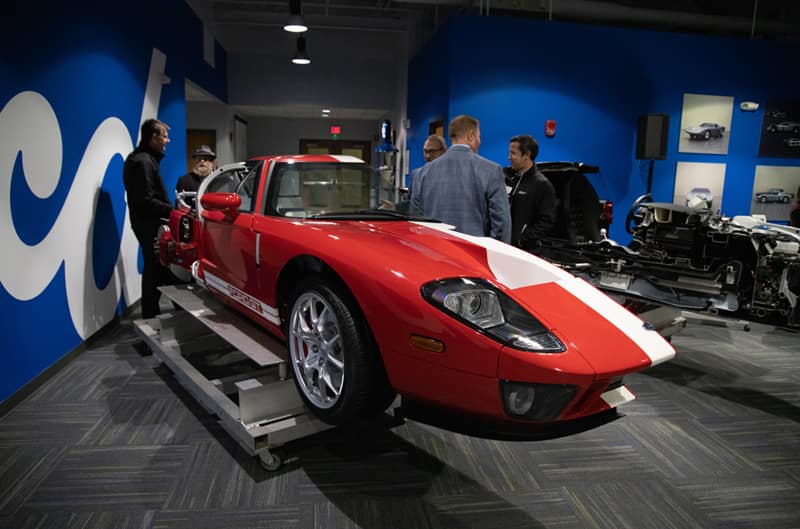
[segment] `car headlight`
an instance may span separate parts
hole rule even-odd
[[[535,318],[516,302],[488,281],[482,279],[464,278],[452,278],[433,281],[424,285],[421,290],[422,297],[434,306],[476,330],[505,345],[519,350],[543,353],[556,353],[565,351],[564,345]]]

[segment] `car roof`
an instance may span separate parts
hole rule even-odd
[[[260,161],[269,161],[295,163],[365,163],[362,159],[349,155],[264,155],[249,158],[249,160]]]

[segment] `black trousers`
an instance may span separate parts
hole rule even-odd
[[[141,238],[137,237],[142,248],[143,260],[143,268],[141,290],[141,310],[143,319],[152,318],[160,314],[159,303],[161,294],[157,287],[164,285],[175,284],[175,278],[168,268],[161,265],[159,257],[154,248],[156,235],[154,232],[151,238],[143,234]]]

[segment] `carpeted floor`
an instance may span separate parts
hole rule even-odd
[[[463,435],[428,425],[423,413],[399,426],[330,430],[287,446],[288,462],[276,474],[265,471],[178,383],[170,372],[141,351],[130,321],[123,321],[93,341],[93,345],[0,420],[0,527],[9,529],[292,528],[476,528],[641,529],[698,528],[800,529],[800,335],[753,324],[751,332],[708,324],[694,319],[672,340],[679,354],[673,361],[625,379],[638,398],[622,407],[618,418],[568,436],[538,440],[510,440]]]

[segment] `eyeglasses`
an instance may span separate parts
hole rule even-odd
[[[424,154],[435,154],[435,153],[443,151],[445,149],[439,148],[435,148],[437,149],[423,149]]]
[[[213,157],[207,156],[197,156],[194,158],[198,161],[197,162],[203,161],[207,162],[211,162],[215,159]]]

